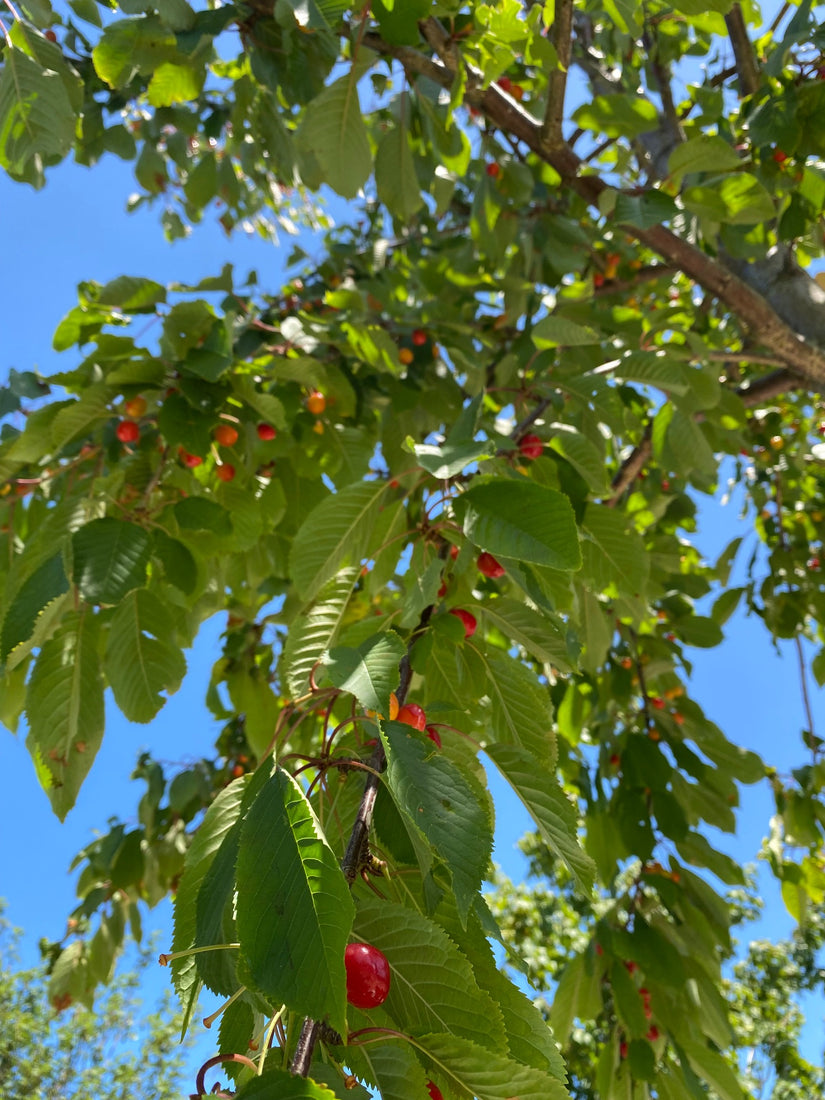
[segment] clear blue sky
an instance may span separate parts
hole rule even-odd
[[[45,375],[70,368],[78,359],[74,352],[58,355],[51,350],[51,336],[61,317],[76,303],[75,284],[84,279],[107,280],[121,274],[145,275],[156,280],[194,282],[233,261],[240,275],[255,267],[263,290],[278,290],[290,241],[279,251],[260,239],[238,235],[229,241],[216,222],[196,227],[190,239],[169,245],[162,237],[158,208],[125,214],[125,200],[134,187],[130,167],[110,156],[92,170],[66,164],[50,172],[47,188],[37,193],[0,175],[0,207],[3,211],[4,261],[0,283],[5,320],[0,356],[0,382],[10,368],[39,370]],[[104,745],[76,806],[61,826],[37,784],[22,732],[16,737],[0,729],[0,767],[6,780],[2,851],[0,855],[0,895],[9,901],[8,918],[25,929],[24,958],[35,960],[39,937],[59,938],[74,900],[73,877],[66,873],[71,858],[113,814],[132,821],[143,785],[128,782],[137,754],[145,748],[162,761],[182,762],[211,744],[218,728],[202,703],[211,665],[218,654],[222,621],[214,620],[201,630],[184,685],[149,727],[130,726],[111,704]],[[694,671],[692,693],[732,740],[753,748],[783,772],[805,759],[798,733],[804,724],[796,665],[790,647],[777,656],[761,623],[738,615],[725,626],[727,639],[722,649],[692,652]],[[755,857],[773,807],[767,785],[744,789],[738,837],[719,837],[719,845],[744,863]],[[710,501],[701,508],[700,546],[711,560],[731,537],[747,531],[734,505],[721,509]],[[513,846],[527,824],[521,808],[508,799],[500,803],[495,859],[515,878],[523,872],[524,862]],[[779,936],[793,926],[768,875],[761,876],[771,904],[761,935]],[[169,908],[162,904],[145,923],[169,932]],[[825,728],[822,692],[811,682],[815,721]],[[821,1046],[816,1018],[809,1023],[813,1056]]]

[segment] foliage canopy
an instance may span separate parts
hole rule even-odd
[[[809,712],[796,771],[786,777],[723,733],[689,695],[690,648],[718,646],[726,620],[741,603],[777,638],[822,642],[824,294],[810,267],[823,254],[825,62],[812,3],[785,5],[769,29],[751,2],[394,0],[263,0],[198,7],[184,0],[71,0],[58,12],[45,0],[11,1],[0,60],[0,165],[36,188],[68,153],[89,166],[108,153],[133,161],[139,204],[155,204],[172,239],[208,216],[274,236],[302,223],[326,234],[320,263],[295,249],[296,277],[280,290],[224,270],[194,286],[163,286],[140,273],[83,284],[53,338],[68,367],[50,379],[15,372],[0,396],[2,722],[14,730],[24,717],[33,761],[56,814],[69,813],[103,737],[105,690],[130,722],[150,722],[187,673],[184,654],[207,617],[226,614],[224,645],[206,694],[222,732],[201,763],[172,777],[143,757],[135,775],[146,784],[132,829],[119,824],[81,853],[77,936],[55,955],[51,996],[89,1002],[142,906],[175,894],[174,983],[188,1012],[201,985],[229,1000],[217,1040],[241,1096],[344,1096],[349,1072],[390,1100],[441,1092],[448,1100],[564,1097],[565,1069],[540,1011],[496,969],[488,940],[500,933],[479,891],[490,866],[494,812],[482,761],[498,771],[527,808],[561,877],[609,899],[588,942],[572,949],[549,1016],[563,1036],[574,1020],[605,1019],[598,1094],[608,1097],[742,1097],[721,976],[735,913],[722,890],[744,885],[743,869],[717,848],[716,830],[733,832],[740,785],[769,780],[777,803],[765,852],[790,912],[803,924],[824,895],[825,761]],[[747,526],[715,563],[704,562],[692,540],[698,499],[725,477],[745,494]],[[388,957],[393,981],[385,1004],[365,1012],[347,1005],[344,948],[351,941],[373,944]],[[333,194],[353,203],[337,228],[317,204]],[[423,723],[391,717],[392,696],[426,709]],[[825,683],[825,648],[808,671]]]

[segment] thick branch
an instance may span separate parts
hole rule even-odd
[[[603,502],[609,507],[615,507],[623,494],[637,478],[642,471],[652,453],[652,422],[648,422],[641,441],[622,464],[611,484],[612,494]]]
[[[749,37],[745,20],[740,4],[736,2],[729,13],[724,17],[733,49],[740,86],[740,93],[744,96],[754,95],[758,90],[760,81],[754,53]]]
[[[790,369],[818,388],[825,389],[825,355],[814,346],[806,342],[784,322],[768,302],[717,261],[661,225],[646,229],[623,224],[625,231],[657,253],[723,302],[745,326],[758,335],[760,342]],[[481,74],[468,64],[465,101],[484,112],[495,125],[512,134],[557,171],[564,181],[594,207],[608,186],[600,177],[588,172],[579,176],[582,161],[567,144],[555,146],[543,141],[541,124],[519,105],[495,86],[482,88]],[[445,87],[451,87],[456,72],[408,47],[392,47],[377,34],[367,33],[364,44],[382,55],[395,57],[410,74],[422,74]]]
[[[648,422],[641,441],[625,460],[611,483],[612,494],[603,502],[609,507],[615,507],[623,494],[641,473],[652,454],[652,423]],[[745,406],[751,409],[798,386],[798,381],[791,372],[785,369],[779,369],[736,391]],[[740,358],[744,361],[750,361],[747,356],[739,353],[717,353],[729,359]],[[701,421],[705,416],[700,412],[695,415],[696,421]]]
[[[567,76],[571,61],[572,51],[573,17],[573,0],[557,0],[551,35],[557,56],[557,66],[549,76],[546,109],[541,131],[541,139],[547,145],[557,145],[563,142],[562,126]]]

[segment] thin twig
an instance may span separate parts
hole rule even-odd
[[[794,638],[797,656],[803,704],[806,716],[807,726],[808,731],[812,739],[815,739],[814,722],[807,684],[806,667],[800,635],[797,633]]]
[[[618,472],[611,483],[612,493],[603,503],[608,507],[615,507],[623,494],[638,477],[652,453],[652,422],[648,421],[640,442],[622,464]]]
[[[563,143],[562,127],[567,77],[571,62],[573,27],[573,0],[557,0],[551,33],[551,37],[557,56],[557,63],[548,80],[547,101],[541,131],[542,144],[549,147]]]
[[[740,93],[744,96],[752,96],[757,92],[760,84],[760,79],[753,48],[748,34],[746,22],[739,2],[735,2],[729,13],[724,16],[729,36],[733,49],[740,86]]]

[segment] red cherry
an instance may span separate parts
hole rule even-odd
[[[496,82],[498,86],[505,92],[509,94],[513,87],[511,79],[505,75],[499,78]]]
[[[116,435],[119,440],[124,443],[134,443],[140,438],[140,430],[138,424],[133,421],[124,420],[119,422],[116,428]]]
[[[405,724],[409,724],[416,729],[423,731],[426,726],[426,719],[424,710],[419,704],[405,704],[399,711],[397,717],[397,721]]]
[[[182,448],[180,448],[179,455],[183,464],[189,468],[194,468],[202,464],[203,460],[201,457],[187,452]]]
[[[411,341],[415,346],[424,346],[427,342],[428,337],[425,331],[421,329],[416,329],[412,332]]]
[[[218,444],[229,447],[233,446],[238,441],[238,432],[233,426],[226,424],[221,424],[215,429],[214,438]]]
[[[619,754],[613,753],[609,759],[609,763],[611,767],[619,767],[621,760]]]
[[[459,551],[459,547],[454,544],[450,546],[450,556],[453,561],[458,557]]]
[[[428,725],[426,728],[427,737],[435,744],[438,749],[442,749],[442,741],[439,733],[435,727]]]
[[[661,487],[664,492],[668,492],[670,488],[670,483],[668,479],[663,479],[661,483]]]
[[[495,579],[501,576],[505,573],[504,567],[490,554],[486,552],[482,552],[477,559],[477,566],[480,572],[487,577]]]
[[[485,171],[487,175],[493,179],[497,178],[500,174],[501,169],[499,165],[495,162],[487,163]]]
[[[782,149],[778,148],[773,151],[772,157],[775,162],[780,165],[785,162],[788,158],[788,154]]]
[[[620,1058],[624,1060],[628,1054],[628,1045],[626,1041],[622,1040],[620,1044]]]
[[[270,441],[274,439],[276,435],[276,431],[270,424],[264,423],[260,423],[256,428],[259,439],[263,441]]]
[[[386,1000],[390,988],[391,974],[388,960],[380,950],[368,944],[348,944],[345,951],[345,958],[347,997],[349,1003],[358,1008],[367,1009],[379,1006]]]
[[[593,276],[593,282],[595,287],[600,288],[604,285],[605,281],[605,275],[601,272],[595,272]]]
[[[433,1082],[428,1080],[427,1085],[427,1089],[431,1100],[443,1100],[443,1095],[440,1089]]]
[[[663,710],[665,707],[665,702],[661,697],[655,696],[650,698],[650,702],[653,707],[658,710]]]
[[[232,481],[235,477],[236,473],[235,466],[225,463],[215,468],[216,475],[219,480],[226,482]]]
[[[448,588],[446,581],[443,581],[437,593],[438,598],[441,598],[446,595]]]
[[[51,29],[47,29],[44,33],[44,37],[49,41],[53,43],[57,43],[57,37],[55,32]]]
[[[464,626],[465,632],[465,640],[470,638],[476,632],[477,626],[477,619],[469,612],[462,609],[451,609],[449,613],[460,619]]]
[[[519,451],[525,458],[535,459],[541,456],[543,452],[543,442],[539,437],[533,434],[527,434],[519,441]]]
[[[653,1042],[659,1038],[659,1031],[656,1025],[652,1025],[646,1034],[645,1038],[649,1041]]]

